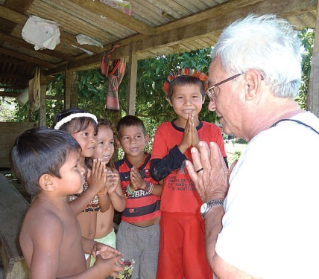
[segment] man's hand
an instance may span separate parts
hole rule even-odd
[[[196,147],[191,149],[193,164],[186,160],[186,167],[190,176],[193,181],[198,192],[203,202],[216,199],[224,199],[228,191],[229,186],[228,181],[228,170],[225,164],[224,159],[221,154],[220,150],[217,144],[211,141],[209,148],[206,142],[198,142],[199,151]]]

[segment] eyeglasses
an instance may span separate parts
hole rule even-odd
[[[219,87],[220,85],[232,80],[243,74],[244,73],[239,73],[224,80],[212,86],[207,89],[206,93],[210,100],[214,101],[219,93]]]

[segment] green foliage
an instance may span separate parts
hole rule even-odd
[[[296,100],[299,104],[301,108],[306,109],[307,106],[306,101],[309,85],[310,78],[311,64],[313,50],[314,40],[314,30],[312,29],[305,28],[299,32],[299,37],[301,41],[303,47],[302,60],[302,81],[299,95],[296,99]]]
[[[1,98],[0,96],[0,108],[1,106],[0,113],[0,122],[14,122],[15,116],[15,112],[14,107],[15,109],[15,104],[12,100],[11,98],[3,97]]]

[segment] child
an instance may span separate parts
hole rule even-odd
[[[159,226],[160,214],[160,197],[162,190],[161,184],[156,186],[157,182],[151,178],[150,171],[150,155],[144,149],[148,142],[149,137],[146,133],[145,127],[143,123],[138,117],[129,115],[124,117],[118,122],[117,127],[118,138],[117,142],[119,146],[123,148],[125,155],[123,159],[115,163],[115,168],[119,171],[121,180],[121,186],[127,197],[126,207],[122,214],[122,218],[117,235],[117,247],[123,254],[127,260],[135,259],[135,264],[132,275],[132,279],[155,279],[157,268],[159,243],[160,231]]]
[[[101,278],[111,275],[116,277],[123,268],[116,263],[124,264],[121,260],[121,253],[110,247],[82,237],[78,221],[67,200],[67,195],[74,193],[81,193],[83,188],[83,178],[84,170],[79,163],[81,149],[78,143],[68,134],[64,132],[45,128],[34,128],[24,132],[16,139],[15,144],[11,151],[11,167],[23,184],[28,192],[34,197],[24,219],[20,235],[20,245],[32,278],[90,278],[94,279]],[[87,271],[84,252],[96,255],[98,254],[110,260],[104,260],[98,255],[96,265]]]
[[[96,133],[97,120],[96,116],[78,108],[71,108],[55,115],[54,122],[54,128],[62,130],[67,132],[73,136],[81,146],[81,154],[79,163],[84,170],[85,168],[85,180],[83,192],[79,194],[70,195],[69,198],[71,208],[73,209],[79,221],[81,227],[82,235],[87,238],[93,240],[95,235],[97,216],[97,211],[105,211],[109,208],[110,204],[107,196],[98,194],[105,192],[106,174],[105,166],[100,159],[93,162],[92,171],[89,170],[84,159],[92,157],[95,151],[96,145],[95,135]],[[90,262],[89,255],[86,255],[88,267]]]
[[[95,236],[95,241],[103,243],[108,245],[114,248],[116,247],[116,235],[113,227],[114,209],[121,213],[125,208],[126,200],[121,187],[119,174],[117,170],[109,166],[115,149],[114,144],[115,140],[114,139],[113,129],[111,123],[103,119],[98,120],[96,140],[97,144],[94,154],[92,158],[95,159],[101,158],[102,162],[107,166],[107,179],[106,184],[105,193],[101,194],[106,196],[110,201],[110,207],[106,212],[99,211],[97,214],[97,224]],[[94,263],[95,259],[91,256],[91,267]]]
[[[165,279],[169,278],[182,279],[212,278],[212,272],[206,258],[205,247],[205,236],[204,221],[200,214],[200,207],[202,203],[194,185],[185,168],[185,160],[191,160],[190,148],[197,145],[199,140],[209,142],[213,141],[218,143],[224,158],[226,158],[221,131],[216,125],[201,121],[198,116],[205,98],[205,90],[207,78],[205,74],[189,69],[181,69],[178,73],[172,74],[168,77],[168,82],[165,82],[163,89],[167,95],[168,101],[178,117],[170,122],[162,123],[158,128],[155,134],[151,162],[151,173],[154,179],[159,181],[164,179],[161,206],[162,217],[160,222],[161,234],[157,279]]]

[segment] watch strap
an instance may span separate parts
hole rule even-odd
[[[206,214],[207,214],[212,207],[217,206],[223,206],[224,200],[225,199],[219,199],[215,200],[211,200],[207,202],[206,203],[207,207],[204,213],[203,211],[201,214],[203,218],[204,218]]]

